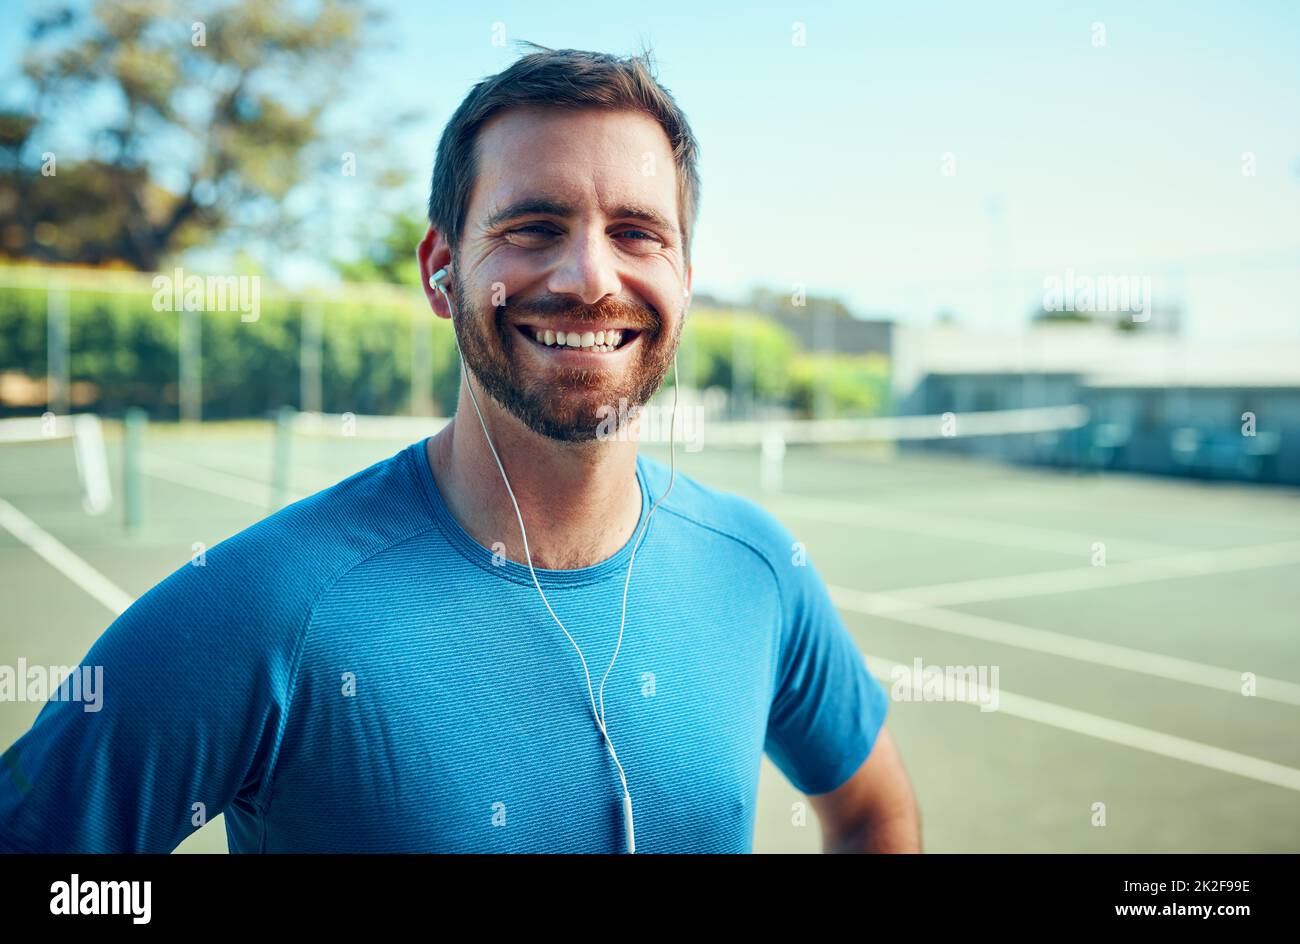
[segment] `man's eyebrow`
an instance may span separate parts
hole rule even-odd
[[[574,215],[576,209],[571,204],[561,201],[544,198],[524,198],[491,213],[486,219],[485,226],[490,229],[517,218],[534,214],[561,217],[569,217]],[[625,204],[615,209],[611,215],[616,218],[627,218],[640,220],[656,226],[668,232],[677,232],[677,226],[655,209],[637,204]]]
[[[637,219],[651,224],[668,232],[676,232],[678,227],[659,212],[653,208],[632,204],[634,205],[625,205],[617,208],[613,215],[618,218],[628,218]]]
[[[567,203],[543,198],[526,198],[514,202],[490,214],[485,221],[485,226],[490,229],[516,218],[534,214],[567,217],[573,215],[573,207]]]

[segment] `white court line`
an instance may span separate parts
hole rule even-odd
[[[134,602],[134,598],[119,587],[26,516],[6,500],[0,498],[0,526],[6,530],[116,615],[120,615]]]
[[[201,458],[201,467],[214,473],[230,475],[243,480],[265,485],[269,490],[271,480],[268,464],[265,460],[239,455],[226,455],[218,457],[205,455]],[[360,470],[342,471],[333,477],[316,468],[308,466],[295,460],[292,464],[291,475],[294,482],[301,484],[305,482],[310,491],[304,491],[300,488],[293,489],[297,497],[304,497],[334,485]],[[152,457],[178,472],[182,467],[187,468],[200,463],[198,459],[178,460],[154,453]]]
[[[851,524],[873,528],[983,544],[1052,552],[1090,560],[1093,543],[1104,539],[1112,556],[1157,557],[1187,552],[1185,547],[1102,535],[967,518],[959,518],[911,510],[903,511],[865,504],[782,495],[762,497],[762,502],[775,510],[795,516],[827,521],[842,525]]]
[[[1072,592],[1269,567],[1300,562],[1300,541],[1286,541],[1218,550],[1188,552],[1150,559],[1097,566],[1083,566],[1005,577],[979,578],[971,580],[894,589],[883,594],[860,593],[859,602],[883,614],[892,610],[951,605]]]
[[[142,456],[142,467],[147,475],[257,506],[267,513],[271,511],[272,498],[271,487],[269,483],[211,469],[191,461],[177,460],[151,453]],[[308,493],[291,490],[290,500],[305,497]]]
[[[1076,710],[999,690],[999,711],[1058,728],[1266,783],[1300,791],[1300,771],[1270,762]],[[134,599],[7,502],[0,498],[0,525],[63,573],[84,590],[116,614],[124,613]],[[911,669],[891,660],[865,655],[866,664],[885,682],[895,668]]]
[[[897,599],[898,607],[878,606],[881,600],[890,600],[879,594],[863,594],[843,588],[830,587],[832,598],[838,608],[1004,645],[1228,692],[1241,697],[1242,680],[1240,671],[1179,658],[949,610],[905,605],[909,602]],[[1253,697],[1300,707],[1300,684],[1256,674],[1256,693]]]
[[[829,587],[833,601],[843,609],[1001,644],[1240,694],[1240,671],[940,608],[966,603],[1062,593],[1275,566],[1300,561],[1300,542],[1293,541],[1215,551],[1195,552],[1153,560],[1094,567],[1074,568],[1006,578],[991,578],[893,590],[886,593],[865,592],[833,585]],[[1256,674],[1258,698],[1300,706],[1300,684]]]
[[[1172,484],[1167,480],[1112,477],[1084,483],[1028,476],[1016,479],[1013,470],[1003,469],[999,474],[963,478],[959,486],[951,480],[917,484],[904,489],[892,487],[876,500],[828,499],[794,490],[777,493],[751,491],[748,496],[760,502],[782,500],[820,502],[867,510],[885,508],[896,513],[906,513],[897,506],[933,502],[939,494],[948,507],[959,501],[971,507],[1014,499],[1023,511],[1064,511],[1085,515],[1093,509],[1077,500],[1085,498],[1120,518],[1157,518],[1187,524],[1187,511],[1151,507],[1147,496],[1166,497]],[[1203,526],[1255,529],[1282,533],[1294,538],[1300,534],[1300,515],[1294,497],[1298,489],[1281,487],[1266,494],[1248,491],[1249,486],[1230,495],[1194,479],[1178,479],[1177,486],[1185,490],[1183,498],[1199,502],[1214,501],[1219,519],[1200,518]],[[941,517],[923,507],[915,512],[936,519]],[[1128,504],[1114,504],[1117,490]],[[1278,523],[1269,515],[1285,521],[1288,515],[1293,523]],[[1170,545],[1165,552],[1186,549]],[[996,488],[988,487],[991,482],[1001,483]],[[1091,489],[1081,495],[1080,486]]]
[[[1300,770],[1220,748],[998,689],[998,710],[991,714],[1003,713],[1101,740],[1291,790],[1300,791]],[[884,684],[892,682],[891,672],[898,668],[911,675],[912,667],[867,654],[864,658],[870,671]],[[967,701],[977,705],[978,692]]]
[[[1206,552],[1189,552],[1151,560],[1096,567],[1080,567],[1005,578],[991,578],[901,589],[883,595],[830,585],[833,602],[844,609],[1015,647],[1238,694],[1241,688],[1240,671],[957,612],[940,610],[937,606],[1067,592],[1269,566],[1300,560],[1300,541],[1273,544]],[[152,455],[146,457],[146,471],[159,477],[266,508],[269,503],[258,481],[180,461]],[[1300,705],[1300,685],[1256,673],[1257,697],[1285,704]],[[323,481],[322,472],[304,469]]]

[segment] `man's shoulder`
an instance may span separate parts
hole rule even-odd
[[[317,545],[345,555],[365,550],[367,544],[405,536],[431,525],[428,500],[419,477],[417,462],[423,462],[422,443],[415,443],[331,485],[287,505],[228,539],[255,542],[297,541],[309,538],[322,543]]]
[[[752,499],[707,485],[678,468],[674,476],[668,465],[641,453],[637,458],[649,488],[652,505],[668,488],[671,480],[671,490],[660,507],[660,512],[667,511],[698,528],[703,536],[709,534],[743,545],[775,566],[778,561],[789,559],[794,538],[785,526],[772,514]]]
[[[211,547],[156,585],[140,600],[193,610],[198,605],[227,619],[295,621],[306,615],[327,588],[359,563],[434,526],[413,460],[418,444],[406,448],[315,493],[287,505]]]

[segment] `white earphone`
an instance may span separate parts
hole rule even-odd
[[[600,686],[600,711],[596,711],[596,700],[592,690],[589,670],[580,648],[553,610],[541,587],[533,566],[522,515],[502,463],[491,439],[463,358],[461,357],[462,373],[488,444],[511,499],[520,528],[525,554],[535,587],[548,611],[577,651],[584,670],[593,716],[617,768],[623,789],[623,804],[627,851],[635,854],[635,840],[632,802],[625,774],[608,733],[604,717],[603,687],[620,649],[626,618],[628,588],[636,553],[656,509],[671,491],[675,480],[675,423],[679,390],[676,357],[674,352],[674,400],[670,428],[670,455],[671,471],[669,485],[652,506],[633,545],[624,589],[619,635],[614,654]],[[449,267],[443,267],[429,277],[430,286],[441,293],[454,320],[455,310],[443,284],[449,276]],[[689,298],[689,289],[684,287],[683,296]]]

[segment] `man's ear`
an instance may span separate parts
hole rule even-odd
[[[450,265],[451,257],[448,246],[437,229],[430,224],[416,249],[422,287],[431,308],[438,317],[450,318],[451,314],[446,301],[430,282],[431,276],[441,268]],[[444,285],[444,289],[450,293],[450,285]]]

